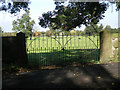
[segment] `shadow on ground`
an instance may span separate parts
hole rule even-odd
[[[88,66],[82,65],[74,67],[69,67],[57,69],[49,69],[39,70],[31,72],[23,73],[19,74],[19,75],[9,79],[3,80],[3,90],[7,88],[117,88],[120,84],[120,78],[118,78],[120,74],[120,72],[118,72],[118,70],[120,67],[117,65],[120,64],[116,62],[114,63],[102,64],[86,65]]]
[[[28,54],[28,61],[29,65],[34,65],[32,66],[37,65],[41,66],[52,65],[60,66],[63,65],[68,65],[74,63],[79,63],[83,62],[86,63],[90,62],[93,63],[98,61],[100,57],[99,54],[100,56],[100,50],[98,49],[77,49],[63,50],[65,51],[61,50],[60,51],[55,49],[50,52],[46,52],[48,51],[46,49],[44,53],[43,52],[41,53],[37,52],[39,53],[34,52],[33,54],[33,52]]]

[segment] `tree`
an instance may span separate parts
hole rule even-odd
[[[29,15],[29,11],[27,10],[25,14],[24,13],[20,19],[17,19],[17,21],[14,20],[12,24],[13,24],[13,26],[12,30],[16,31],[17,32],[22,32],[26,34],[26,36],[28,36],[32,35],[33,24],[34,25],[35,24],[34,20],[31,20],[31,17]]]
[[[118,33],[119,29],[120,28],[117,29],[115,28],[110,30],[112,31],[110,32],[114,33]]]
[[[41,35],[44,35],[46,33],[43,31],[42,30]]]
[[[103,29],[103,25],[101,24],[100,26],[93,24],[91,25],[86,27],[84,31],[86,35],[94,35],[98,33]]]
[[[107,9],[107,5],[108,6],[106,3],[92,2],[71,2],[66,6],[62,5],[65,3],[59,2],[55,2],[56,6],[55,10],[51,11],[46,12],[48,13],[43,13],[41,18],[40,16],[39,19],[39,25],[44,28],[52,26],[51,27],[54,29],[60,29],[66,31],[73,30],[71,29],[78,27],[76,26],[80,27],[82,24],[87,26],[88,25],[92,23],[95,24],[97,24],[101,18],[102,19],[105,16],[103,15]]]
[[[2,32],[2,28],[0,26],[0,32]]]
[[[71,36],[75,35],[76,31],[72,30],[70,31],[70,35],[73,35]]]
[[[41,36],[41,32],[37,32],[37,35],[40,36]]]
[[[33,34],[33,36],[41,36],[41,32],[35,31]]]
[[[52,35],[50,30],[46,31],[46,36],[50,37]]]
[[[78,36],[83,34],[81,33],[84,31],[81,31],[77,30],[75,34]]]
[[[7,0],[7,2],[4,1],[6,0],[0,0],[0,11],[7,11],[12,14],[14,14],[21,11],[21,9],[25,10],[29,10],[29,8],[30,10],[29,5],[31,2],[30,1],[32,0]],[[119,10],[120,8],[120,1],[117,2],[115,1],[109,3],[115,4],[116,2],[116,8],[117,6],[116,10]],[[108,1],[109,1],[110,0],[108,0]]]
[[[69,31],[65,31],[64,35],[69,36],[70,34],[70,32]]]
[[[0,36],[2,36],[3,32],[1,26],[0,29]]]
[[[108,25],[103,29],[110,31],[111,33],[111,27],[112,26]]]
[[[13,0],[7,0],[7,3],[6,1],[5,3],[6,0],[0,0],[0,11],[8,11],[9,13],[14,14],[21,11],[21,9],[25,10],[29,10],[31,8],[28,7],[30,3],[30,1],[28,0],[21,0],[21,3],[20,0],[19,1],[15,0],[17,1]]]

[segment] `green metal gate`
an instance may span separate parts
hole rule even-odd
[[[28,64],[34,66],[34,65],[41,66],[61,65],[66,65],[74,63],[82,63],[95,62],[99,60],[99,35],[91,36],[85,35],[81,36],[83,35],[64,35],[64,33],[60,34],[62,35],[57,35],[57,34],[49,36],[44,35],[38,36],[28,37],[27,40],[26,47],[27,45],[28,62]]]

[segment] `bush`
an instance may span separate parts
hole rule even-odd
[[[41,32],[35,31],[33,34],[33,36],[41,36]]]
[[[37,32],[37,36],[41,36],[41,32]]]
[[[50,30],[49,30],[47,31],[46,31],[45,35],[46,33],[46,36],[50,37],[52,34]]]
[[[72,36],[75,35],[76,32],[73,30],[71,30],[70,33]]]
[[[64,35],[66,35],[66,36],[70,35],[70,32],[69,31],[65,31]]]

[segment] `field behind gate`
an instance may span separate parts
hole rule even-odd
[[[55,36],[50,37],[44,36],[40,36],[36,37],[32,37],[30,41],[30,38],[27,38],[27,46],[28,60],[29,65],[50,66],[48,65],[63,65],[75,63],[84,62],[95,62],[99,60],[99,36],[67,36],[57,36],[55,39]]]

